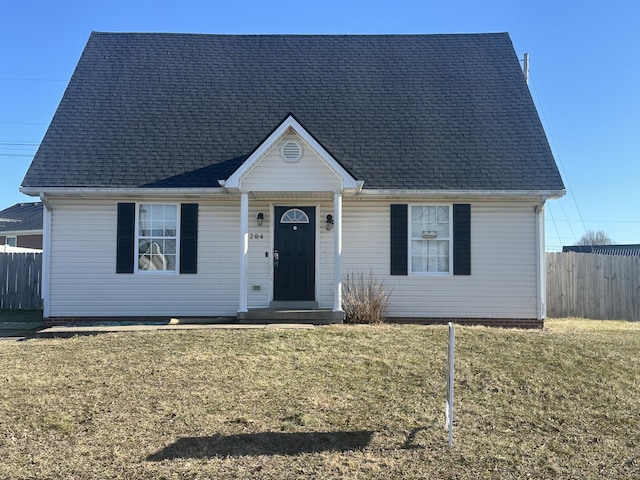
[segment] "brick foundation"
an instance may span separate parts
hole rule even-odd
[[[539,329],[544,328],[544,320],[515,318],[448,318],[430,317],[426,318],[408,317],[389,317],[387,323],[417,324],[428,325],[442,325],[451,322],[455,324],[469,326],[484,326],[506,328]]]
[[[238,323],[237,317],[179,317],[177,321],[171,317],[140,317],[51,317],[43,319],[45,327],[71,325],[109,323],[126,324],[157,323],[161,324],[180,323],[186,324],[211,323]],[[450,322],[460,325],[475,326],[484,326],[506,328],[539,329],[544,328],[544,320],[515,318],[451,318],[429,317],[422,318],[416,317],[389,317],[385,323],[413,324],[426,325],[445,325]]]
[[[135,317],[51,317],[42,319],[45,327],[60,326],[70,326],[84,324],[116,323],[117,324],[142,324],[146,323],[169,324],[181,323],[182,324],[190,324],[237,323],[236,317],[185,317],[181,316],[177,317],[139,316]]]

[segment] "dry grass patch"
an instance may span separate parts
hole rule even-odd
[[[550,322],[544,331],[501,330],[475,327],[457,328],[456,424],[454,449],[447,449],[444,422],[446,327],[400,326],[342,326],[300,331],[270,330],[246,331],[182,331],[104,335],[0,344],[0,478],[463,478],[629,478],[640,474],[640,386],[637,375],[640,364],[640,324],[600,324],[567,320]]]

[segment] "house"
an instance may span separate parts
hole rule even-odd
[[[508,34],[404,35],[228,35],[92,33],[46,134],[23,181],[21,192],[39,197],[45,207],[44,315],[49,323],[101,318],[216,317],[244,321],[265,318],[274,311],[295,311],[295,317],[342,321],[342,282],[347,273],[371,273],[391,288],[390,320],[445,321],[539,327],[545,318],[545,285],[543,216],[545,201],[563,196],[565,189]]]
[[[43,208],[41,202],[33,202],[29,203],[19,203],[0,211],[0,248],[5,245],[13,248],[42,250],[43,226]]]
[[[605,255],[628,256],[640,256],[640,244],[613,244],[611,245],[583,245],[563,246],[563,252],[588,253]]]

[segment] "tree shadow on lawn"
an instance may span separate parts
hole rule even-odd
[[[180,439],[148,457],[146,461],[160,461],[170,459],[189,458],[233,457],[267,455],[287,455],[292,456],[305,453],[340,452],[364,449],[370,442],[373,435],[373,431],[347,431],[345,432],[266,432],[249,434],[223,435],[216,435],[204,437],[188,437]]]

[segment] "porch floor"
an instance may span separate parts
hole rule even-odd
[[[344,320],[344,312],[335,312],[330,309],[295,309],[273,308],[253,308],[245,312],[238,312],[237,317],[239,323],[244,324],[283,323],[293,324],[298,323],[309,323],[318,325],[335,324],[341,324]]]

